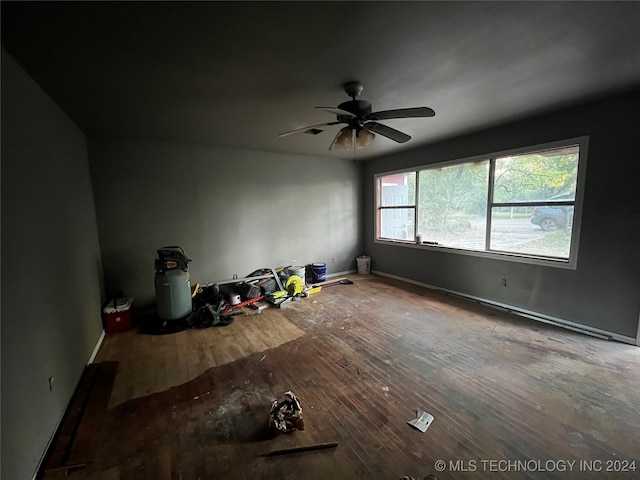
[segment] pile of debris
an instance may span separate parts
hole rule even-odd
[[[164,319],[155,317],[141,323],[142,333],[155,334],[175,333],[190,328],[202,328],[226,326],[233,322],[233,317],[237,315],[254,315],[269,307],[281,308],[291,302],[300,300],[318,292],[324,287],[341,284],[352,284],[352,281],[343,277],[308,285],[305,280],[305,267],[290,267],[272,268],[264,268],[256,270],[245,277],[215,282],[202,285],[198,284],[191,287],[191,310],[187,315],[177,319]]]
[[[244,314],[257,314],[269,306],[280,308],[290,302],[300,300],[320,291],[322,286],[338,284],[354,283],[348,279],[342,278],[315,285],[307,285],[304,276],[304,267],[283,267],[278,269],[264,268],[255,271],[243,278],[238,278],[209,284],[203,287],[197,287],[193,300],[193,311],[187,320],[190,326],[200,328],[229,325],[233,320],[233,316]]]

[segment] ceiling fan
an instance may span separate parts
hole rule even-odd
[[[348,82],[343,86],[346,93],[353,99],[342,103],[336,108],[332,107],[314,107],[336,115],[338,120],[330,122],[309,126],[279,134],[279,138],[296,133],[310,133],[315,135],[323,132],[320,128],[340,124],[347,124],[338,133],[328,149],[350,149],[354,144],[355,135],[355,148],[362,149],[371,144],[377,134],[381,135],[399,143],[404,143],[411,139],[409,135],[377,122],[381,120],[422,117],[432,117],[436,114],[433,109],[426,107],[415,107],[372,112],[371,103],[363,100],[356,100],[363,90],[363,85],[359,82]]]

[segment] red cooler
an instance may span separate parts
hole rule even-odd
[[[127,330],[131,328],[131,306],[133,302],[133,298],[118,298],[111,301],[103,308],[104,318],[104,325],[106,333],[111,333],[117,331]]]

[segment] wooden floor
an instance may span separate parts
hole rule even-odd
[[[640,348],[601,340],[531,321],[478,304],[381,277],[353,275],[354,284],[329,286],[311,298],[253,316],[237,316],[231,325],[158,336],[129,331],[107,335],[95,362],[118,361],[119,365],[96,457],[89,466],[70,473],[69,477],[106,480],[125,479],[399,479],[405,475],[422,479],[433,473],[438,478],[595,478],[637,478],[638,473],[606,473],[606,468],[619,469],[633,460],[640,469]],[[306,430],[273,436],[266,425],[271,402],[289,389],[301,399]],[[336,441],[337,448],[278,456],[265,456],[270,450]],[[425,434],[408,425],[419,409],[436,417]],[[445,460],[445,469],[439,472],[437,460]]]

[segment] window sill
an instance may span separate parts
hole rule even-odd
[[[464,255],[468,256],[485,258],[504,261],[558,268],[576,270],[576,265],[565,259],[530,256],[509,252],[487,251],[481,251],[469,250],[424,242],[420,245],[412,242],[397,240],[375,239],[373,243],[383,245],[397,247],[417,249],[435,252]]]

